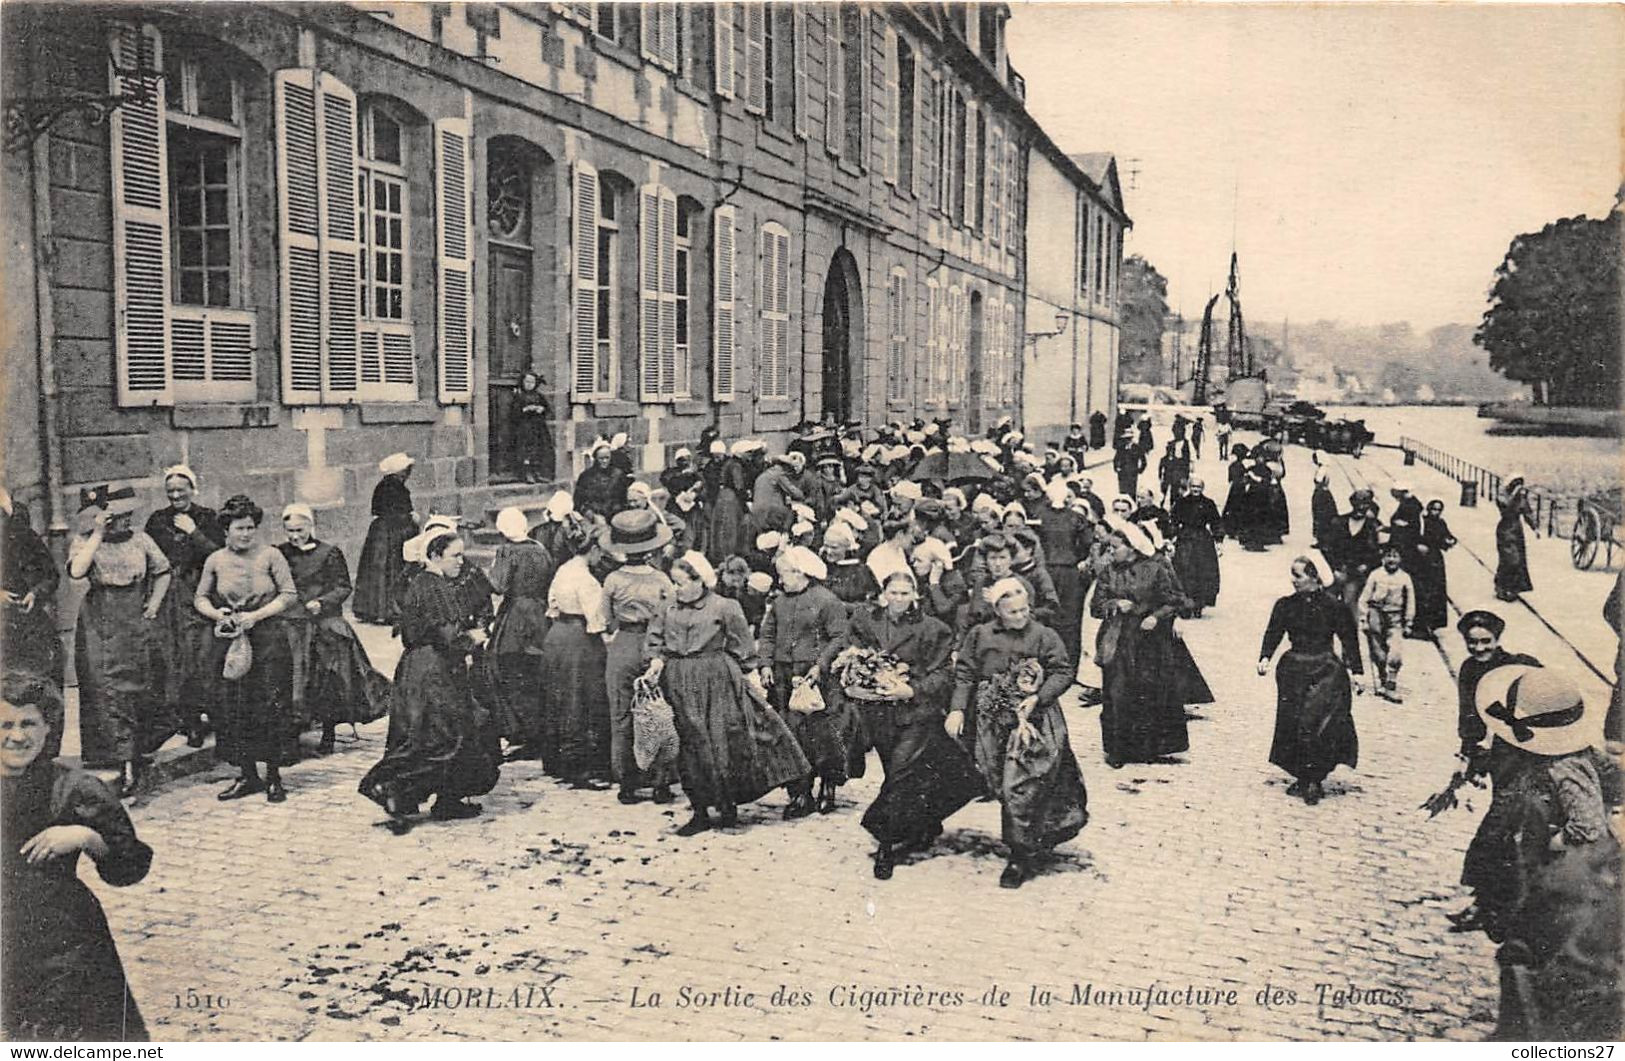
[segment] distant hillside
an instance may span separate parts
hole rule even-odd
[[[1527,389],[1490,369],[1487,354],[1472,342],[1474,325],[1448,324],[1418,334],[1407,321],[1367,327],[1323,320],[1290,324],[1284,360],[1291,362],[1289,371],[1271,372],[1312,400],[1352,400],[1474,402],[1506,399],[1525,395]],[[1282,333],[1281,325],[1249,321],[1249,331],[1279,343]]]

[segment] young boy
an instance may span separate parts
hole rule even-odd
[[[1380,684],[1376,691],[1379,696],[1396,703],[1401,701],[1397,688],[1397,676],[1401,666],[1403,638],[1410,632],[1415,616],[1415,590],[1410,576],[1401,569],[1401,550],[1398,544],[1388,542],[1383,545],[1381,566],[1369,574],[1359,599],[1358,610],[1364,621],[1371,658]]]

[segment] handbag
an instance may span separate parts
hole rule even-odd
[[[225,655],[222,671],[222,679],[229,681],[239,680],[247,675],[252,666],[253,660],[252,646],[250,640],[239,631],[234,635]]]
[[[824,711],[826,706],[823,696],[816,683],[803,678],[794,678],[792,682],[788,703],[789,710],[802,714],[811,714]]]
[[[634,680],[632,709],[634,758],[639,771],[647,771],[651,765],[664,759],[675,759],[679,745],[673,710],[656,680],[640,677]]]

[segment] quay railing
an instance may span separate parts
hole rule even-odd
[[[1401,438],[1401,448],[1408,454],[1414,454],[1414,459],[1448,476],[1463,486],[1474,483],[1475,505],[1479,498],[1493,504],[1500,498],[1503,476],[1489,469],[1438,449],[1416,439],[1407,436]],[[1529,493],[1537,535],[1566,539],[1570,537],[1578,512],[1578,499],[1544,493],[1531,489]],[[1461,503],[1468,504],[1464,495]]]

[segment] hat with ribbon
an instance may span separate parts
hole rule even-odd
[[[1549,757],[1567,755],[1604,742],[1602,712],[1586,702],[1571,679],[1553,668],[1507,665],[1493,669],[1480,679],[1475,695],[1475,705],[1490,734],[1523,751]]]
[[[602,540],[603,547],[613,553],[625,556],[641,555],[662,548],[672,540],[673,534],[670,527],[651,509],[629,509],[613,516]]]
[[[136,492],[132,486],[114,488],[109,484],[103,483],[89,489],[81,488],[79,510],[83,511],[93,508],[106,510],[113,515],[134,513]]]

